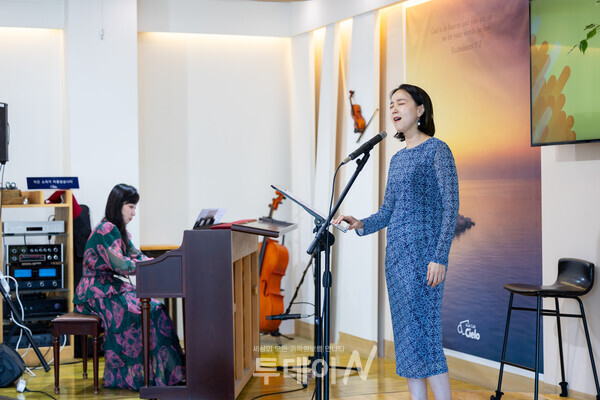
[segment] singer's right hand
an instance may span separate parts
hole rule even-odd
[[[349,227],[350,230],[357,229],[363,229],[363,222],[357,219],[352,216],[348,216],[340,215],[335,219],[331,221],[334,224],[338,224],[342,222],[342,221],[346,221],[350,226]]]

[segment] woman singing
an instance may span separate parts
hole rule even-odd
[[[442,345],[442,325],[441,316],[445,274],[459,207],[458,180],[453,156],[448,146],[442,141],[434,137],[435,129],[431,99],[423,89],[413,85],[403,84],[391,92],[390,99],[390,116],[397,131],[396,138],[406,142],[406,148],[400,150],[391,158],[384,200],[378,212],[362,220],[349,216],[340,216],[331,222],[340,223],[343,219],[361,236],[370,234],[387,227],[387,240],[385,262],[385,272],[393,326],[397,374],[407,379],[412,399],[416,400],[427,399],[427,383],[428,381],[437,400],[450,400],[451,395],[447,364]]]

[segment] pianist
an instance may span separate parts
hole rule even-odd
[[[120,183],[114,187],[109,195],[103,220],[94,228],[86,246],[83,265],[83,275],[74,295],[75,312],[96,315],[101,318],[104,331],[104,352],[105,358],[104,387],[137,390],[143,386],[143,362],[140,303],[136,296],[135,287],[121,278],[136,274],[136,262],[148,259],[133,244],[125,227],[134,217],[139,195],[134,187]],[[183,353],[173,323],[159,302],[151,300],[150,384],[158,386],[175,385],[184,380]]]

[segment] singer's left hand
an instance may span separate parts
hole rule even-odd
[[[427,285],[433,288],[439,284],[445,279],[446,267],[440,263],[430,262],[428,266],[427,277],[427,281],[428,281]]]

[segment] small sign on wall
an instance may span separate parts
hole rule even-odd
[[[27,185],[29,190],[50,189],[79,189],[78,177],[27,177]]]

